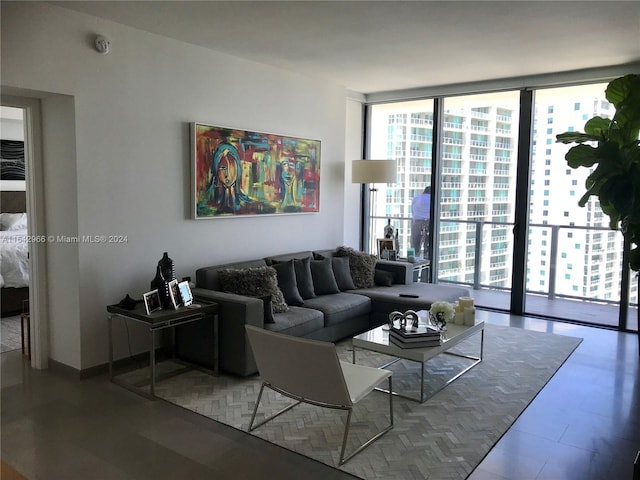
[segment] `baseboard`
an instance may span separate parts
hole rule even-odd
[[[48,367],[50,371],[70,379],[78,379],[82,380],[102,375],[108,374],[109,370],[109,362],[80,370],[49,358]],[[120,371],[136,369],[142,366],[148,366],[149,362],[149,355],[147,351],[136,355],[113,361],[114,370]],[[156,362],[171,358],[162,348],[156,349]]]
[[[149,352],[144,352],[136,355],[113,361],[113,368],[120,373],[123,371],[137,369],[143,366],[149,366]],[[106,374],[109,372],[109,364],[107,363],[102,364],[78,371],[80,379],[86,379]],[[157,362],[171,358],[162,347],[156,350],[155,357]]]

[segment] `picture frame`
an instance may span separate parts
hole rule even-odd
[[[181,299],[184,306],[187,307],[193,303],[193,298],[188,281],[183,281],[178,283],[179,290]]]
[[[143,298],[145,307],[146,314],[149,315],[154,312],[162,309],[160,296],[157,288],[153,290],[143,294]]]
[[[394,240],[390,238],[377,239],[378,253],[378,259],[396,260],[396,253],[394,247]]]
[[[320,204],[321,141],[313,139],[203,124],[194,122],[191,126],[192,194],[192,219],[204,219],[290,214],[319,213]]]
[[[168,283],[170,299],[172,305],[174,309],[178,309],[182,303],[180,292],[178,284],[179,284],[178,280],[174,279]]]

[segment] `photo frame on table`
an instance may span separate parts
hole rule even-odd
[[[172,305],[174,309],[178,309],[182,303],[180,292],[178,284],[179,284],[178,280],[174,279],[168,283],[170,299]]]
[[[182,302],[186,308],[193,303],[193,298],[188,281],[183,281],[178,283],[178,286]]]
[[[384,239],[377,239],[378,251],[378,258],[380,259],[395,260],[396,253],[394,247],[394,240],[392,239],[382,238]]]
[[[143,298],[145,307],[146,314],[149,315],[156,311],[161,310],[161,301],[159,291],[156,289],[149,292],[143,294]]]
[[[321,141],[312,139],[195,123],[191,123],[192,151],[192,219],[203,219],[288,214],[318,213],[320,205]]]

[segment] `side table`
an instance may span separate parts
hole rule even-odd
[[[413,281],[416,282],[429,283],[430,269],[430,260],[426,259],[418,259],[414,262],[409,262],[407,258],[400,258],[399,261],[409,263],[411,263],[413,267],[413,274],[414,276]]]
[[[172,328],[172,352],[175,352],[175,327],[183,324],[210,319],[214,322],[214,337],[213,341],[214,359],[214,375],[219,375],[218,362],[218,343],[219,339],[218,330],[218,305],[214,303],[202,303],[196,306],[182,307],[176,310],[160,310],[147,315],[143,304],[139,303],[134,310],[128,310],[116,305],[107,305],[108,317],[109,345],[109,377],[112,382],[151,399],[155,399],[156,367],[155,349],[156,351],[155,331]],[[113,321],[114,317],[121,317],[126,321],[130,320],[145,325],[148,329],[150,336],[149,366],[150,370],[149,379],[149,393],[129,383],[119,379],[115,376],[113,362]]]

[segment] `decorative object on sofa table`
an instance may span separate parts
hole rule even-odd
[[[135,309],[137,302],[137,301],[132,298],[131,298],[128,293],[123,299],[119,301],[118,306],[127,310],[131,310]]]
[[[164,280],[167,282],[169,282],[175,279],[175,265],[173,260],[168,256],[168,252],[164,252],[163,256],[159,262]]]
[[[164,279],[162,272],[162,268],[159,262],[156,267],[156,272],[155,277],[151,280],[150,285],[150,290],[158,290],[160,298],[161,304],[164,305],[165,299],[168,294],[167,283]]]
[[[452,304],[448,302],[443,302],[439,301],[432,304],[430,309],[429,314],[430,321],[442,331],[445,331],[447,323],[453,321],[455,317],[455,312],[454,308]]]
[[[158,289],[155,289],[149,292],[148,292],[143,295],[143,302],[144,300],[146,314],[149,315],[154,312],[162,309],[161,301]]]
[[[397,260],[397,253],[394,248],[394,240],[391,238],[387,239],[387,238],[377,239],[378,249],[378,258],[388,260]]]
[[[383,235],[385,239],[393,239],[394,237],[394,233],[395,229],[394,228],[391,224],[391,220],[389,217],[387,225],[384,228],[384,235]]]
[[[164,252],[163,257],[158,261],[156,275],[152,281],[150,286],[151,290],[157,289],[159,293],[161,302],[163,308],[168,308],[173,307],[169,290],[169,282],[175,279],[175,268],[173,260],[169,257],[167,252]]]
[[[179,283],[177,279],[174,279],[168,282],[170,302],[172,307],[177,310],[180,306],[182,304],[182,300],[180,291],[179,287]]]

